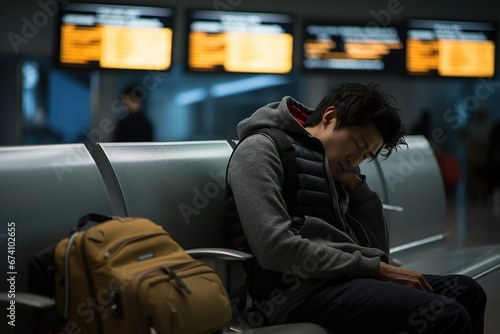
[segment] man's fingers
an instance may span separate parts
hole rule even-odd
[[[419,280],[413,285],[413,287],[423,291],[429,292],[433,292],[433,289],[425,279],[423,276],[421,276],[417,279]]]
[[[425,291],[429,292],[433,292],[433,289],[425,279],[422,275],[422,284]]]

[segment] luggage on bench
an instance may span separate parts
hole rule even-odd
[[[218,276],[211,266],[202,261],[194,259],[181,248],[162,227],[145,218],[114,218],[93,214],[82,217],[69,237],[58,242],[55,252],[56,273],[55,278],[56,299],[62,328],[85,333],[212,333],[222,329],[231,320],[231,309],[228,296]],[[82,229],[90,220],[100,223],[84,231]]]

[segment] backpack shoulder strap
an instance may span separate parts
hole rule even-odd
[[[242,142],[247,137],[254,134],[261,133],[265,135],[272,140],[279,153],[283,169],[284,174],[283,189],[282,194],[288,210],[289,212],[294,207],[297,188],[297,176],[294,147],[284,131],[274,128],[263,128],[253,132],[238,142],[238,144]]]
[[[241,142],[246,138],[254,134],[261,133],[265,135],[272,140],[279,153],[283,169],[284,175],[282,194],[289,213],[295,205],[295,199],[297,188],[297,182],[296,167],[294,147],[285,133],[281,130],[273,128],[262,128],[251,133],[237,142],[233,150],[233,153]],[[248,291],[252,283],[252,270],[251,268],[255,260],[255,258],[243,264],[247,266],[245,270],[248,273],[244,283],[241,287],[237,305],[237,308],[240,314],[243,314],[246,308]],[[233,193],[227,185],[227,179],[226,181],[226,196]],[[226,178],[227,176],[227,169],[226,171]]]

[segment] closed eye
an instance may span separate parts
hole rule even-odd
[[[358,141],[356,140],[355,139],[355,143],[358,150],[362,149],[362,148]],[[363,154],[362,159],[365,160],[367,159],[365,154]]]
[[[370,158],[374,158],[376,155],[377,154],[371,151],[369,151],[369,146],[366,140],[364,139],[366,138],[362,138],[363,143],[363,147],[367,149],[368,151],[368,157]]]

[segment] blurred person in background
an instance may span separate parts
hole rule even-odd
[[[466,188],[470,199],[474,202],[479,201],[484,202],[488,199],[489,191],[489,159],[488,157],[489,153],[492,128],[492,124],[489,113],[486,109],[479,109],[475,117],[471,122],[466,130],[465,137],[466,169]]]
[[[130,85],[123,92],[121,101],[126,113],[124,118],[120,119],[115,130],[114,142],[148,142],[153,141],[153,128],[152,124],[143,111],[145,97],[139,90],[135,88],[140,86],[138,86]]]
[[[421,111],[420,116],[418,120],[413,126],[411,129],[409,134],[414,135],[421,135],[425,136],[427,140],[428,140],[432,143],[431,139],[432,129],[432,125],[431,112],[430,110],[426,108]]]
[[[490,146],[489,149],[489,167],[490,189],[492,197],[493,203],[493,207],[494,213],[496,217],[500,217],[500,151],[500,120],[494,126],[491,132]]]

